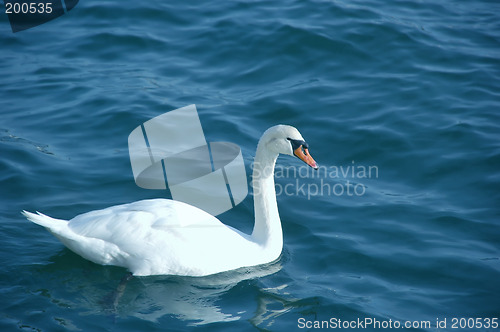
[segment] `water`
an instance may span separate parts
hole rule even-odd
[[[71,12],[47,24],[13,35],[5,15],[0,15],[1,42],[0,119],[0,330],[5,331],[114,331],[211,329],[216,330],[299,330],[301,322],[335,318],[345,321],[364,319],[422,322],[421,330],[436,330],[436,319],[446,320],[450,330],[453,318],[492,318],[500,316],[500,192],[500,5],[494,1],[408,1],[220,2],[168,3],[164,1],[133,2],[82,1]],[[127,151],[127,135],[140,124],[164,112],[195,103],[208,141],[229,141],[241,146],[248,174],[258,138],[270,126],[281,122],[296,126],[307,140],[317,162],[329,170],[313,174],[281,174],[276,180],[283,192],[278,198],[285,242],[282,258],[276,264],[204,278],[149,277],[120,282],[127,272],[121,268],[96,266],[69,251],[44,229],[25,220],[19,212],[24,209],[67,219],[83,212],[147,198],[162,197],[165,192],[138,188],[134,183]],[[250,233],[253,220],[252,196],[248,196],[238,207],[220,216],[223,221]],[[299,160],[280,156],[281,171],[301,166]]]

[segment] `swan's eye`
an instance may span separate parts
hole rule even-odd
[[[302,148],[302,152],[303,150],[308,148],[308,144],[305,141],[301,140],[294,140],[296,139],[287,138],[287,140],[289,140],[291,142],[292,148],[294,151],[299,148]]]

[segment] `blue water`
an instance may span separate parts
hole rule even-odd
[[[5,14],[0,14],[0,263],[0,331],[155,331],[201,329],[224,330],[302,330],[299,322],[366,319],[431,322],[432,326],[419,325],[421,330],[436,330],[436,319],[448,321],[439,330],[452,329],[453,318],[500,318],[500,4],[495,1],[257,1],[247,2],[81,1],[70,13],[43,25],[13,35]],[[142,189],[135,185],[128,154],[127,137],[132,130],[154,116],[195,103],[208,141],[229,141],[240,145],[249,175],[257,141],[264,130],[277,123],[293,124],[302,132],[323,172],[277,176],[277,185],[291,190],[278,196],[285,243],[282,258],[274,264],[205,278],[147,277],[121,281],[127,270],[96,265],[72,253],[46,230],[25,220],[19,212],[24,209],[67,219],[84,212],[123,203],[166,195],[164,191]],[[253,221],[253,202],[250,194],[240,205],[219,217],[226,223],[250,233]],[[280,156],[282,170],[300,167],[300,161]]]

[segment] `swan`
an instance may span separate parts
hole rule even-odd
[[[274,168],[279,153],[297,157],[313,168],[318,169],[317,164],[308,152],[308,145],[297,129],[287,125],[277,125],[266,130],[258,142],[252,175],[254,194],[255,224],[251,234],[247,234],[223,223],[213,216],[198,208],[182,202],[168,199],[152,199],[114,206],[81,214],[68,221],[49,217],[39,212],[33,213],[22,211],[23,215],[29,220],[44,227],[62,242],[69,249],[86,259],[98,264],[124,267],[136,276],[160,275],[205,276],[236,269],[269,263],[278,259],[281,254],[283,243],[282,229],[278,211],[274,180]]]

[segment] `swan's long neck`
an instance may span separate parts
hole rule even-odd
[[[283,242],[282,228],[277,205],[274,178],[274,171],[276,160],[279,155],[270,153],[263,143],[259,142],[256,153],[254,164],[252,181],[253,181],[254,200],[255,222],[254,228],[252,234],[253,239],[268,250],[275,251],[281,253]]]

